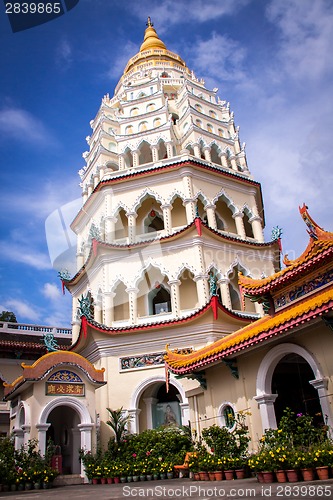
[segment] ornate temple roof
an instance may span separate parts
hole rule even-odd
[[[183,355],[176,352],[172,352],[167,345],[165,360],[167,366],[171,372],[178,374],[190,373],[196,370],[201,370],[207,365],[215,363],[226,357],[232,356],[248,348],[270,340],[275,336],[287,333],[294,328],[324,315],[333,310],[333,286],[331,288],[315,295],[273,316],[265,316],[251,324],[195,352]]]
[[[104,384],[104,368],[100,370],[96,369],[87,359],[76,353],[72,352],[55,351],[46,354],[38,359],[31,366],[24,363],[21,364],[24,373],[10,384],[4,382],[4,395],[6,399],[9,396],[26,382],[38,381],[42,379],[50,373],[56,366],[70,365],[79,368],[85,373],[89,380],[95,384],[101,385]]]
[[[294,281],[303,274],[307,274],[312,271],[323,265],[324,262],[332,259],[333,255],[333,233],[324,230],[310,217],[307,206],[303,205],[304,206],[299,208],[300,213],[308,228],[308,232],[310,236],[309,242],[304,252],[296,260],[289,260],[287,254],[283,261],[286,267],[280,271],[268,277],[261,279],[254,279],[240,274],[239,279],[239,283],[243,291],[250,295],[264,295],[273,290],[276,290]]]
[[[150,17],[148,17],[146,31],[145,29],[144,39],[139,52],[128,61],[124,71],[124,76],[132,70],[137,70],[139,66],[149,62],[153,64],[157,63],[161,63],[161,61],[167,61],[176,66],[183,66],[189,74],[190,70],[186,67],[186,64],[179,55],[167,50],[166,46],[162,40],[158,36],[152,22]]]

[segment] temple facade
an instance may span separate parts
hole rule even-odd
[[[73,297],[72,344],[60,349],[55,347],[40,357],[17,366],[15,377],[4,376],[6,400],[10,402],[10,422],[18,445],[37,437],[43,452],[49,436],[65,450],[65,472],[78,473],[78,448],[93,449],[99,441],[104,446],[111,436],[107,408],[121,409],[131,417],[129,432],[137,432],[167,424],[170,415],[180,425],[190,425],[194,435],[199,437],[203,427],[216,424],[229,426],[228,415],[246,410],[254,447],[263,429],[276,425],[282,407],[288,403],[285,388],[300,366],[302,378],[307,380],[297,401],[317,400],[310,408],[331,420],[329,379],[332,367],[325,346],[332,346],[329,335],[330,285],[326,279],[332,238],[323,230],[303,257],[280,270],[280,233],[276,230],[269,241],[264,240],[264,212],[260,183],[252,177],[229,103],[217,96],[218,89],[209,90],[179,56],[168,50],[148,18],[143,42],[138,53],[130,59],[112,97],[105,95],[95,117],[90,123],[92,131],[87,139],[88,151],[83,154],[86,164],[81,170],[82,207],[71,224],[77,238],[76,273],[71,276],[65,269],[60,272],[63,288]],[[322,286],[283,304],[283,296],[314,279],[319,269],[326,281]]]

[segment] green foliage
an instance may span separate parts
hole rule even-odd
[[[13,312],[9,311],[2,311],[0,314],[0,321],[7,322],[17,323],[16,315]]]
[[[58,473],[50,467],[49,458],[42,457],[37,448],[37,440],[30,440],[26,446],[19,449],[15,450],[13,438],[0,438],[0,484],[16,484],[30,482],[51,482]]]
[[[105,422],[111,427],[115,435],[115,442],[120,443],[126,434],[127,430],[127,426],[131,419],[131,416],[127,415],[124,415],[122,406],[121,408],[114,410],[107,408],[109,415],[110,419]]]

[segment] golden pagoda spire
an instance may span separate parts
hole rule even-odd
[[[147,50],[154,49],[166,49],[166,46],[158,36],[156,31],[153,26],[153,24],[150,17],[148,17],[146,25],[147,27],[145,31],[144,40],[140,48],[140,52]]]

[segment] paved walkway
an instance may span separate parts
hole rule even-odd
[[[227,481],[200,481],[196,482],[188,479],[179,479],[108,485],[88,485],[62,486],[46,490],[36,490],[17,492],[1,492],[0,497],[8,497],[12,500],[17,499],[35,500],[56,499],[62,500],[73,499],[83,500],[87,499],[100,500],[129,499],[142,498],[146,500],[190,499],[207,500],[214,498],[228,498],[236,500],[251,498],[262,499],[269,498],[273,500],[289,499],[316,500],[320,498],[333,498],[333,479],[325,481],[318,481],[278,484],[280,483],[264,484],[258,483],[255,478]]]

